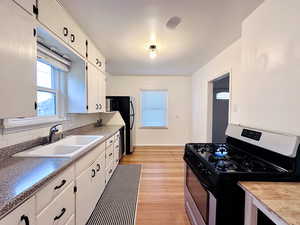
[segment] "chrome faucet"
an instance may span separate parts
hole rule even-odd
[[[53,136],[61,130],[57,128],[59,127],[57,126],[62,126],[62,124],[57,124],[53,126],[50,128],[48,139],[48,143],[51,144],[53,140]]]

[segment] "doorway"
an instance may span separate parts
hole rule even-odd
[[[213,86],[212,91],[213,89],[212,114],[212,139],[213,143],[223,143],[227,140],[225,134],[228,123],[229,113],[229,107],[230,91],[229,86],[230,88],[230,82],[229,73],[213,81]]]

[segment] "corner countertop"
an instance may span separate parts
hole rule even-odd
[[[290,225],[300,225],[300,182],[240,182],[239,184],[243,190],[247,192],[255,198],[266,207],[267,210],[272,212],[278,216],[281,220]]]
[[[37,192],[53,178],[59,174],[72,164],[92,149],[88,149],[75,157],[71,158],[32,158],[10,157],[9,159],[0,162],[0,219],[31,197]],[[72,134],[81,135],[100,135],[105,137],[101,140],[101,144],[113,135],[124,126],[121,125],[117,125],[113,126],[105,126],[96,128],[96,127],[84,129]]]

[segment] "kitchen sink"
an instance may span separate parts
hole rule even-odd
[[[73,135],[75,136],[70,136],[63,139],[55,143],[39,147],[18,153],[13,156],[16,157],[66,157],[71,158],[75,156],[81,152],[97,144],[104,137],[102,136],[93,136],[77,135]]]

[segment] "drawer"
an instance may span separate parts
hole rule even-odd
[[[112,144],[111,146],[106,149],[106,167],[110,165],[113,161],[114,157],[114,149]]]
[[[106,182],[107,184],[113,174],[114,170],[114,163],[111,163],[107,169],[106,167]]]
[[[96,160],[96,168],[95,168],[97,173],[99,172],[103,172],[103,173],[105,172],[106,164],[106,158],[105,153],[102,153],[100,157]]]
[[[65,225],[75,225],[75,217],[76,216],[72,215]]]
[[[106,142],[106,148],[110,147],[114,142],[114,136],[110,137]]]
[[[48,207],[43,210],[37,217],[37,224],[42,225],[65,225],[68,221],[70,217],[74,214],[75,201],[74,190],[74,182],[73,182],[68,185],[68,186],[63,192],[58,195],[56,199],[49,204]]]
[[[75,168],[76,174],[76,176],[80,175],[84,170],[94,163],[99,156],[100,155],[104,152],[105,152],[105,143],[103,143],[97,146],[88,153],[82,158],[76,162]]]
[[[120,132],[117,132],[114,136],[114,140],[115,144],[117,142],[119,142],[120,138]]]
[[[5,217],[4,218],[0,220],[0,225],[22,225],[26,224],[26,220],[28,221],[30,225],[37,225],[36,221],[35,212],[35,200],[33,196],[32,198],[28,200]]]
[[[74,166],[70,166],[72,167],[67,168],[64,172],[52,181],[49,184],[36,194],[36,204],[37,214],[41,212],[50,202],[64,190],[65,190],[69,183],[70,184],[74,179]]]

